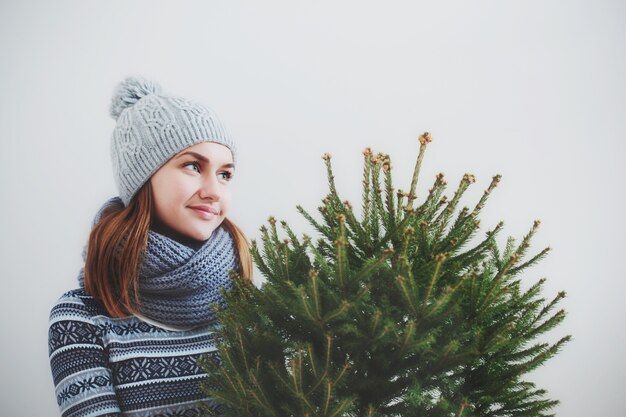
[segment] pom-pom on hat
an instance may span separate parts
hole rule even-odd
[[[120,196],[126,207],[141,187],[150,177],[156,171],[172,157],[179,152],[188,147],[201,142],[216,142],[228,147],[231,151],[234,165],[236,162],[236,148],[229,132],[219,119],[213,110],[198,103],[184,98],[165,94],[158,83],[138,76],[131,76],[119,83],[115,89],[110,106],[110,114],[117,122],[111,138],[111,153],[114,175]]]

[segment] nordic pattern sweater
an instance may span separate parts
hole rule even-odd
[[[169,330],[149,323],[137,317],[113,318],[107,315],[102,305],[81,289],[66,292],[51,309],[49,325],[49,356],[57,402],[63,417],[112,416],[155,417],[193,417],[199,414],[200,401],[215,409],[220,408],[201,392],[200,383],[206,379],[206,373],[199,367],[198,358],[206,353],[219,362],[214,340],[214,334],[208,327],[182,331]]]

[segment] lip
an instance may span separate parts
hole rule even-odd
[[[202,218],[207,219],[211,219],[218,214],[217,210],[211,207],[207,206],[192,206],[188,207],[190,208],[202,217]]]
[[[201,205],[197,205],[195,206],[191,206],[189,207],[195,210],[199,210],[214,214],[218,214],[218,211],[215,209],[209,206]]]

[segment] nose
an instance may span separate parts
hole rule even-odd
[[[220,197],[220,190],[219,192],[220,185],[218,180],[215,175],[208,175],[205,177],[203,177],[201,185],[198,194],[203,199],[209,199],[212,201],[219,201]]]

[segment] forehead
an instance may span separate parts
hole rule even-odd
[[[217,164],[221,165],[228,164],[232,166],[233,160],[232,153],[228,147],[219,143],[213,142],[203,142],[191,146],[179,152],[173,159],[177,159],[186,156],[200,159],[211,164]]]

